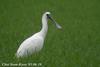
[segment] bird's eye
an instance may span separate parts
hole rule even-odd
[[[49,14],[47,14],[47,18],[50,18]]]
[[[50,14],[45,14],[48,16]]]

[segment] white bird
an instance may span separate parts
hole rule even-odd
[[[54,24],[55,24],[57,28],[61,29],[61,26],[56,22],[55,21],[50,15],[52,13],[48,12],[45,12],[42,17],[42,28],[40,32],[36,33],[22,42],[22,43],[19,47],[17,51],[16,56],[18,58],[22,57],[26,57],[35,53],[41,50],[43,46],[44,40],[47,33],[48,27],[48,22],[47,24],[49,18]]]

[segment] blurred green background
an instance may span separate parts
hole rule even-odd
[[[2,66],[2,63],[42,63],[42,66],[40,67],[100,67],[100,0],[56,0],[58,1],[50,0],[0,0],[0,66]],[[33,34],[37,32],[41,29],[41,18],[43,13],[47,11],[50,11],[54,19],[61,25],[63,29],[61,30],[56,29],[55,27],[51,22],[51,21],[48,22],[49,28],[47,36],[45,40],[44,46],[42,50],[36,55],[32,55],[31,57],[20,59],[18,59],[14,57],[17,50],[22,41]]]

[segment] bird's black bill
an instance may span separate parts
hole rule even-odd
[[[51,17],[48,13],[47,15],[48,19],[49,19],[55,24],[58,29],[59,29],[63,28]]]

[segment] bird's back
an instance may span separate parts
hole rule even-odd
[[[20,46],[16,54],[18,56],[16,57],[21,57],[31,55],[33,53],[40,51],[43,46],[44,38],[40,36],[37,34],[34,35],[30,37],[24,41],[23,42]]]

